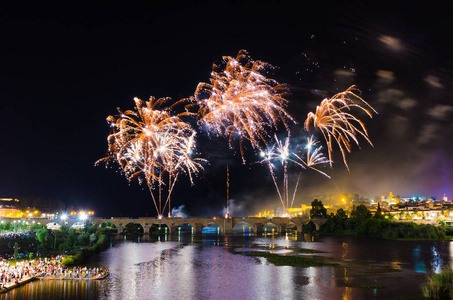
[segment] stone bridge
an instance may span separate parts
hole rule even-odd
[[[238,224],[248,224],[253,229],[254,233],[261,234],[265,225],[273,225],[277,227],[277,232],[281,234],[285,232],[287,228],[294,228],[298,232],[302,232],[304,226],[311,221],[315,224],[317,230],[319,230],[320,226],[325,223],[325,219],[292,218],[280,218],[276,217],[271,219],[255,217],[243,218],[236,217],[224,218],[165,218],[161,219],[144,217],[140,218],[115,217],[107,218],[101,218],[91,217],[88,221],[97,226],[107,222],[116,226],[118,233],[122,233],[126,225],[131,223],[141,225],[145,234],[149,234],[151,226],[167,226],[169,234],[178,232],[178,225],[187,224],[191,226],[194,234],[201,233],[203,228],[208,226],[208,224],[213,225],[215,224],[220,227],[220,233],[225,234],[229,234],[233,233],[233,228]],[[60,220],[41,219],[24,219],[20,221],[34,222],[44,224],[52,223],[63,224],[71,226],[80,220],[70,218],[64,221]],[[8,222],[13,220],[2,219]]]
[[[208,226],[208,224],[215,224],[219,226],[222,234],[229,234],[233,233],[233,228],[240,223],[248,224],[252,228],[255,233],[260,234],[263,232],[263,227],[267,224],[276,225],[278,233],[284,233],[288,227],[294,227],[298,232],[302,232],[303,226],[312,220],[318,230],[325,221],[324,219],[305,219],[275,218],[271,219],[265,218],[257,218],[253,217],[247,218],[242,218],[233,217],[229,218],[166,218],[162,219],[150,218],[139,218],[135,219],[125,218],[90,218],[90,221],[94,223],[98,226],[106,222],[114,224],[117,228],[120,234],[128,223],[140,224],[142,226],[145,234],[149,233],[150,227],[154,225],[159,226],[165,225],[168,229],[169,233],[176,233],[179,225],[186,224],[191,226],[194,234],[201,233],[203,228]]]

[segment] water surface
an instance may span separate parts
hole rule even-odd
[[[87,265],[110,268],[111,275],[104,281],[95,281],[43,280],[31,283],[2,295],[0,299],[383,299],[391,297],[409,297],[416,298],[421,296],[419,287],[426,279],[426,274],[440,271],[443,267],[451,265],[453,252],[452,243],[443,241],[394,241],[352,238],[327,237],[315,242],[305,242],[298,237],[290,236],[270,237],[224,236],[193,236],[189,235],[154,239],[150,237],[144,237],[125,240],[121,237],[112,243],[112,248],[92,258]],[[250,251],[266,251],[288,255],[308,255],[296,250],[303,248],[321,251],[315,254],[329,260],[340,264],[335,267],[306,267],[274,266],[261,257],[249,257],[243,254]]]

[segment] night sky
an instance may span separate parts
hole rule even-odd
[[[361,114],[374,148],[361,138],[361,149],[354,147],[348,158],[350,172],[346,169],[336,147],[333,168],[323,168],[332,180],[310,170],[302,173],[296,203],[308,203],[314,195],[334,193],[357,193],[366,197],[392,193],[400,196],[453,197],[452,174],[453,125],[450,121],[453,113],[452,41],[453,31],[448,8],[432,1],[364,4],[349,1],[346,5],[319,2],[318,7],[300,6],[297,2],[197,1],[175,2],[160,1],[156,4],[104,4],[45,6],[41,3],[0,5],[1,108],[0,197],[37,197],[56,200],[81,209],[91,209],[101,216],[154,216],[155,212],[147,187],[128,180],[114,170],[94,166],[95,161],[106,155],[109,127],[105,117],[116,113],[116,108],[133,109],[133,96],[146,100],[151,96],[179,99],[191,96],[199,82],[209,82],[212,65],[226,55],[235,57],[239,50],[246,49],[253,59],[265,61],[276,67],[268,76],[290,86],[288,112],[300,123],[291,127],[291,134],[296,139],[305,136],[302,125],[308,112],[313,111],[323,98],[331,96],[355,83],[362,92],[361,96],[379,112],[371,119]],[[233,215],[245,216],[259,209],[280,205],[267,167],[254,162],[258,159],[249,146],[246,165],[222,138],[210,138],[198,129],[198,152],[210,161],[191,186],[187,178],[181,178],[172,197],[172,207],[184,206],[183,211],[192,216],[220,216],[226,201],[226,164],[230,166],[230,196],[233,201]],[[297,176],[300,170],[290,169]]]

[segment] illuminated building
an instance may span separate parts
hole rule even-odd
[[[18,199],[12,198],[0,198],[0,217],[15,218],[21,218],[23,214],[20,210],[15,207],[14,204],[18,203],[20,201]]]
[[[308,217],[313,206],[309,205],[302,204],[300,208],[288,208],[287,207],[286,212],[282,212],[278,209],[276,209],[265,211],[260,212],[253,217],[266,217],[270,218],[279,217],[291,217],[306,216]],[[331,205],[324,205],[325,208],[329,210],[333,208]]]

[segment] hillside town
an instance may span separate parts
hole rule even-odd
[[[371,199],[359,196],[358,194],[322,195],[313,197],[323,202],[328,213],[335,213],[340,208],[346,211],[347,213],[351,211],[354,206],[362,205],[366,206],[373,215],[379,210],[382,215],[386,218],[394,220],[435,220],[450,220],[453,216],[453,203],[444,195],[442,199],[428,198],[421,196],[401,197],[390,192],[389,195],[381,196],[376,196]],[[254,216],[259,217],[285,217],[308,216],[311,208],[310,205],[301,204],[301,207],[286,208],[285,212],[280,208],[276,208],[259,212]]]

